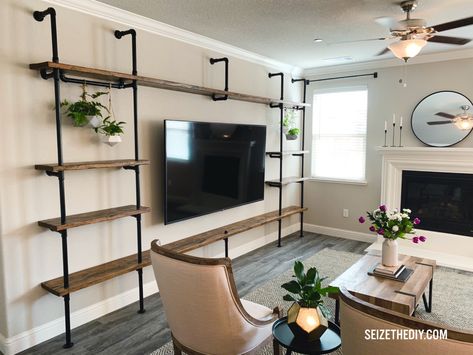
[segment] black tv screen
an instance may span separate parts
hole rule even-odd
[[[165,148],[164,206],[165,224],[171,223],[254,202],[264,200],[264,178],[266,127],[258,125],[195,122],[189,121],[165,120],[164,125],[165,132],[164,136]]]

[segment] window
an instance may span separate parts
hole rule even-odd
[[[365,183],[366,138],[367,122],[367,87],[358,87],[356,88],[340,89],[315,93],[313,99],[313,129],[311,173],[314,178],[324,180]]]

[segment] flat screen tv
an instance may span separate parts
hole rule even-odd
[[[258,125],[195,122],[189,121],[165,120],[164,125],[164,140],[165,144],[164,155],[165,168],[164,185],[164,206],[165,224],[171,223],[262,200],[264,199],[264,178],[266,127]]]

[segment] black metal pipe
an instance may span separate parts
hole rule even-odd
[[[228,247],[228,238],[224,238],[225,250],[225,257],[228,257],[229,256]]]
[[[69,83],[84,84],[90,86],[96,86],[103,87],[120,89],[125,88],[125,84],[122,80],[117,83],[113,83],[97,81],[86,79],[87,80],[81,79],[68,77],[62,72],[60,72],[60,77],[61,81]]]
[[[301,137],[301,151],[304,151],[305,147],[305,128],[306,114],[306,110],[305,105],[302,110],[302,121],[301,128],[302,132]],[[301,211],[300,216],[300,237],[304,237],[304,233],[303,229],[304,225],[304,213],[305,212]],[[300,204],[301,208],[304,208],[304,181],[301,181],[301,187]],[[304,167],[305,160],[305,156],[303,153],[301,156],[301,176],[304,177],[304,173],[305,165]],[[306,103],[306,91],[307,85],[306,80],[302,79],[303,81],[303,103]]]
[[[275,76],[280,76],[281,78],[281,86],[280,88],[281,92],[280,96],[280,100],[284,100],[284,73],[280,72],[278,73],[270,73],[269,72],[268,77],[271,78]]]
[[[136,44],[136,32],[133,28],[128,30],[124,31],[115,30],[114,34],[117,39],[121,39],[122,37],[127,35],[131,35],[132,39],[132,73],[133,75],[137,75],[137,65]]]
[[[63,297],[64,299],[65,317],[66,337],[66,342],[63,346],[63,348],[68,349],[66,348],[71,348],[74,344],[71,340],[71,332],[70,327],[71,329],[70,320],[70,295],[68,294]]]
[[[343,79],[360,77],[371,76],[376,79],[378,77],[378,73],[376,72],[372,72],[374,73],[361,74],[344,76],[334,77],[329,78],[317,79],[306,80],[307,85],[308,85],[312,82],[317,82],[333,80]]]
[[[36,21],[42,22],[46,16],[50,16],[51,31],[52,43],[52,61],[57,63],[58,61],[59,63],[58,50],[57,40],[56,19],[56,13],[54,8],[50,7],[43,11],[35,11],[33,12],[33,16]]]
[[[214,65],[215,63],[224,62],[225,66],[225,86],[224,91],[229,91],[228,87],[229,67],[229,60],[226,56],[221,58],[210,58],[209,61],[211,65]],[[212,94],[212,99],[215,101],[223,101],[228,99],[228,95],[224,95],[220,96],[215,94]]]

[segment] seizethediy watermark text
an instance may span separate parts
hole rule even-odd
[[[447,339],[447,329],[429,329],[425,330],[419,329],[366,329],[364,338],[367,340],[436,340]]]

